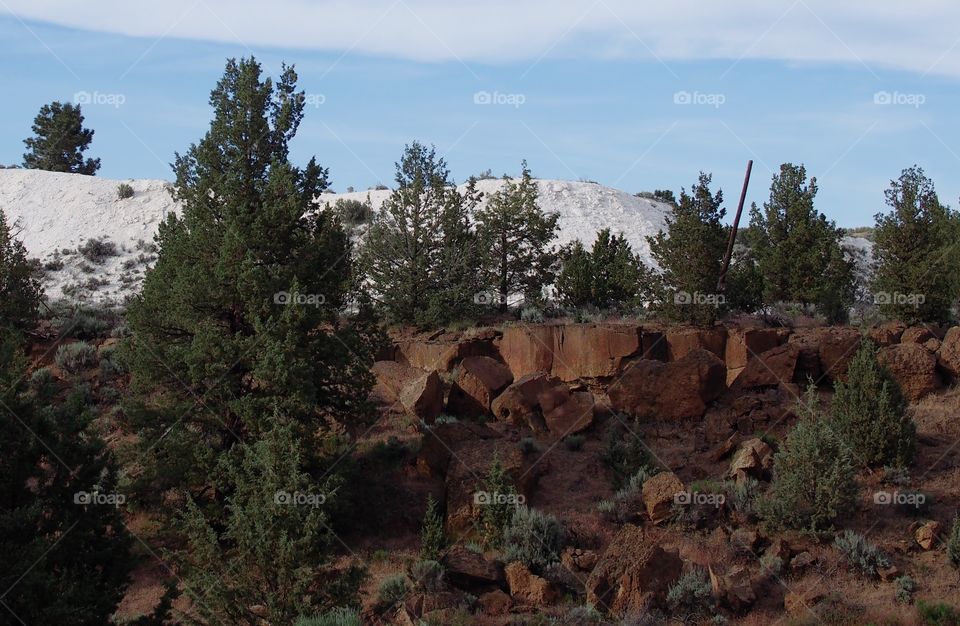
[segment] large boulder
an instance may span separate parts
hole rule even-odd
[[[960,377],[960,327],[952,327],[946,334],[941,344],[937,353],[938,363],[939,367],[945,372],[950,379],[954,380]]]
[[[382,404],[402,407],[406,412],[429,424],[433,422],[443,409],[443,385],[436,370],[428,372],[392,361],[377,361],[372,368],[376,381],[371,396]]]
[[[534,607],[543,607],[553,603],[560,596],[548,580],[533,574],[522,562],[513,562],[505,567],[505,574],[510,593],[514,600],[526,605]]]
[[[497,440],[503,438],[500,433],[484,425],[474,422],[465,421],[436,424],[425,430],[422,438],[417,462],[419,467],[427,474],[434,476],[446,476],[454,451],[472,442],[480,440]]]
[[[901,322],[894,321],[885,323],[879,326],[872,328],[868,331],[868,335],[871,340],[880,347],[884,347],[900,343],[902,336],[907,327]]]
[[[550,377],[544,372],[537,372],[523,377],[506,388],[492,403],[492,412],[496,419],[520,426],[526,426],[538,433],[547,434],[554,438],[559,438],[585,430],[594,423],[595,399],[590,392],[574,392],[556,377]]]
[[[547,431],[553,439],[560,439],[583,431],[590,427],[594,421],[595,399],[589,391],[572,392],[566,385],[561,384],[544,390],[538,398],[543,418]]]
[[[672,515],[675,505],[678,501],[678,496],[684,492],[684,486],[677,476],[671,472],[664,471],[650,478],[643,483],[642,490],[642,497],[647,514],[654,524],[669,519]]]
[[[726,389],[726,372],[724,364],[715,354],[702,349],[694,349],[678,361],[666,363],[650,360],[634,361],[608,389],[611,409],[640,417],[656,419],[676,419],[702,417],[709,403],[719,397]]]
[[[454,415],[465,417],[478,417],[490,413],[492,400],[513,380],[511,372],[506,366],[490,357],[484,356],[472,356],[463,359],[457,368],[447,403],[448,411]]]
[[[809,376],[815,380],[819,379],[819,359],[817,347],[792,341],[757,355],[748,364],[730,386],[739,393],[746,390],[777,386],[795,383],[805,385]]]
[[[623,360],[629,357],[640,353],[642,349],[641,328],[635,325],[570,324],[556,327],[554,337],[552,367],[552,374],[564,381],[571,381],[583,378],[610,378],[620,372]]]
[[[542,325],[534,326],[517,325],[506,328],[497,346],[504,361],[512,372],[514,379],[519,379],[528,374],[540,371],[551,372],[553,367],[554,332],[559,327]]]
[[[881,349],[878,354],[878,360],[888,368],[901,387],[905,397],[911,400],[917,400],[942,387],[942,381],[937,370],[937,357],[923,346],[915,343],[901,343]]]
[[[900,343],[909,343],[924,344],[929,341],[937,338],[935,334],[928,328],[923,326],[916,326],[905,329],[901,336]]]
[[[668,588],[680,577],[683,564],[677,551],[668,551],[659,544],[659,535],[647,536],[642,528],[628,524],[621,528],[609,544],[586,582],[587,602],[602,611],[609,611],[616,616],[644,614],[651,606],[663,606]]]
[[[780,345],[786,341],[789,335],[784,329],[770,328],[732,328],[728,332],[725,348],[725,360],[728,370],[736,370],[746,367],[749,361],[756,356]]]
[[[858,329],[846,327],[825,328],[818,335],[818,354],[824,377],[832,382],[846,381],[849,364],[861,345],[862,335]]]
[[[498,353],[494,344],[499,335],[498,331],[491,329],[481,329],[470,337],[452,336],[421,335],[413,338],[401,338],[396,341],[394,350],[397,361],[424,370],[436,370],[446,373],[450,372],[462,359],[473,356],[497,357]]]
[[[460,544],[455,544],[447,550],[442,559],[442,564],[445,570],[445,578],[453,585],[459,588],[468,590],[482,588],[487,588],[501,585],[505,579],[503,568],[499,563],[486,559],[483,555],[470,550]]]
[[[762,481],[768,478],[773,464],[773,450],[770,445],[758,438],[752,438],[743,442],[733,457],[727,475],[740,483],[751,477]]]
[[[519,426],[527,426],[538,432],[546,431],[539,405],[539,398],[542,393],[555,386],[561,384],[558,379],[551,378],[545,370],[527,374],[518,379],[506,388],[491,404],[492,413],[497,420],[510,423]]]
[[[682,359],[691,352],[697,350],[707,350],[722,360],[725,355],[725,348],[727,337],[727,328],[718,327],[709,329],[695,328],[680,328],[668,329],[666,333],[666,341],[668,349],[668,360],[675,361]]]

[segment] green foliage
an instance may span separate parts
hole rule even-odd
[[[485,545],[491,547],[501,547],[505,529],[513,518],[516,504],[511,497],[517,495],[511,479],[506,473],[500,460],[499,454],[496,453],[483,483],[482,489],[486,502],[482,503],[479,525],[480,534]]]
[[[73,343],[64,344],[59,347],[55,355],[55,363],[62,370],[70,374],[77,374],[84,368],[94,366],[97,362],[97,353],[96,349],[85,342],[81,341]]]
[[[950,532],[946,542],[948,560],[951,566],[956,569],[960,569],[960,518],[954,518]]]
[[[122,511],[123,495],[118,493],[118,469],[108,448],[89,426],[96,415],[83,388],[71,392],[62,400],[50,384],[29,392],[26,383],[26,360],[17,346],[18,340],[15,334],[6,332],[0,335],[0,405],[6,407],[0,418],[0,512],[0,584],[3,588],[3,623],[79,626],[108,623],[126,589],[133,563],[129,553],[131,541],[125,530]]]
[[[872,289],[883,316],[911,324],[944,322],[949,319],[951,308],[960,292],[955,269],[960,259],[954,245],[960,232],[960,215],[940,203],[934,185],[921,168],[914,166],[903,171],[898,180],[892,181],[885,194],[890,213],[877,213],[873,253],[877,264]]]
[[[721,223],[726,211],[721,206],[723,199],[722,190],[714,194],[710,191],[711,176],[701,172],[698,181],[689,192],[682,189],[679,202],[672,206],[672,214],[667,216],[667,230],[647,238],[653,257],[660,269],[663,289],[660,295],[658,308],[668,319],[710,325],[720,316],[722,301],[716,293],[726,246],[728,228]]]
[[[555,516],[524,506],[517,507],[509,524],[504,530],[503,539],[503,553],[505,562],[520,561],[533,571],[542,572],[547,566],[560,560],[560,555],[565,543],[565,530]]]
[[[695,616],[707,613],[712,605],[711,584],[707,572],[701,568],[695,568],[685,572],[669,587],[667,595],[667,603],[673,615],[682,616],[680,621],[685,621]]]
[[[454,185],[445,161],[434,150],[415,142],[405,148],[401,161],[396,166],[396,188],[377,214],[367,233],[361,253],[361,263],[366,276],[373,285],[374,296],[392,321],[434,327],[469,318],[476,310],[475,297],[481,290],[482,257],[477,236],[471,229],[469,214],[480,198],[471,181],[466,192],[461,194]]]
[[[731,490],[731,496],[730,500],[732,509],[742,515],[748,520],[753,518],[756,513],[758,501],[763,492],[763,487],[760,482],[753,478],[748,477],[744,480],[734,484]]]
[[[816,393],[812,388],[803,402],[803,415],[774,457],[774,478],[771,491],[758,502],[758,513],[768,527],[775,529],[792,529],[817,532],[829,529],[838,518],[852,511],[857,500],[857,488],[854,465],[848,447],[816,407]]]
[[[372,220],[374,212],[369,197],[366,203],[358,200],[341,198],[334,203],[333,210],[337,213],[344,225],[354,227],[369,223]]]
[[[303,454],[291,427],[278,425],[256,443],[237,445],[220,457],[215,472],[217,490],[228,494],[223,512],[208,512],[189,497],[182,519],[188,547],[180,554],[186,590],[207,589],[203,602],[195,602],[195,610],[206,623],[252,623],[249,606],[266,606],[266,619],[272,623],[292,623],[298,616],[313,614],[333,606],[347,603],[357,591],[336,583],[355,584],[356,572],[349,572],[345,578],[332,575],[328,567],[335,539],[329,525],[329,511],[334,505],[340,483],[335,477],[318,482],[302,470]],[[278,424],[284,421],[280,415],[273,415]]]
[[[478,240],[485,253],[484,264],[484,284],[498,294],[501,310],[505,310],[508,297],[522,293],[527,301],[537,302],[541,300],[543,287],[554,281],[557,252],[548,246],[558,231],[558,214],[544,214],[538,204],[538,190],[527,164],[523,161],[521,178],[517,183],[505,176],[502,188],[490,196],[486,204],[475,213]]]
[[[378,587],[378,602],[383,608],[388,608],[398,604],[403,601],[410,589],[406,577],[402,574],[395,574],[386,577],[381,581]]]
[[[895,601],[900,604],[910,604],[913,600],[913,594],[916,590],[916,583],[913,578],[908,575],[903,575],[898,577],[894,580],[895,590]]]
[[[620,309],[637,304],[647,296],[653,282],[652,273],[643,264],[623,235],[612,235],[609,228],[600,230],[590,251],[578,240],[562,248],[560,252],[562,267],[556,281],[557,296],[564,305],[574,307],[592,306],[603,309],[611,308]]]
[[[98,265],[103,264],[107,258],[117,256],[118,252],[115,244],[103,238],[98,239],[92,238],[85,243],[78,246],[77,251],[82,257],[91,263]]]
[[[22,334],[33,330],[38,320],[38,308],[42,293],[40,282],[36,279],[24,245],[15,235],[7,221],[6,215],[0,209],[0,333],[12,332]]]
[[[441,590],[443,585],[444,569],[440,563],[434,560],[420,560],[411,565],[409,571],[409,576],[417,588],[426,591],[437,591]]]
[[[960,611],[949,605],[943,602],[929,603],[920,600],[917,604],[917,610],[918,618],[923,626],[960,626]]]
[[[117,196],[120,200],[132,198],[135,192],[133,188],[130,184],[126,183],[120,183],[117,187]]]
[[[439,560],[442,551],[446,545],[447,539],[444,530],[444,521],[436,501],[430,493],[428,497],[426,510],[421,528],[421,539],[420,558],[426,560]]]
[[[323,466],[322,457],[336,450],[335,424],[372,419],[373,409],[367,399],[374,380],[369,370],[380,336],[355,288],[349,240],[333,211],[317,210],[313,201],[327,186],[327,172],[312,159],[302,168],[289,161],[289,146],[303,117],[304,95],[296,90],[297,73],[286,65],[277,83],[261,76],[261,66],[255,59],[231,60],[210,98],[215,115],[203,140],[176,157],[174,197],[183,206],[180,216],[172,214],[158,228],[156,265],[146,271],[142,292],[128,306],[128,321],[133,334],[121,351],[131,373],[133,396],[125,408],[143,443],[144,472],[136,487],[147,498],[171,488],[205,485],[219,457],[239,442],[252,443],[273,427],[275,413],[289,419],[311,467]],[[357,305],[359,314],[345,318],[349,305]]]
[[[522,454],[527,455],[543,450],[534,437],[524,437],[519,441],[517,445]]]
[[[31,127],[34,135],[23,141],[29,151],[23,155],[25,168],[93,175],[100,168],[100,159],[83,159],[83,152],[89,147],[95,131],[83,127],[84,117],[81,111],[81,106],[56,101],[42,106]]]
[[[889,558],[877,546],[870,542],[862,535],[851,530],[846,530],[835,537],[834,545],[846,558],[849,564],[865,576],[873,578],[878,577],[878,568],[886,568],[890,566]]]
[[[805,167],[787,163],[781,166],[780,173],[773,176],[769,200],[764,203],[762,212],[754,203],[750,212],[751,219],[748,242],[756,259],[765,284],[765,301],[770,302],[784,301],[818,305],[819,310],[834,321],[841,321],[853,299],[854,274],[852,264],[844,258],[841,243],[842,231],[814,208],[814,200],[818,190],[815,177],[808,180]]]
[[[865,339],[849,366],[847,382],[837,381],[832,406],[832,423],[835,430],[846,442],[857,460],[872,466],[887,465],[908,466],[913,459],[916,435],[916,425],[907,413],[907,404],[896,381],[887,369],[878,362],[876,345]]]
[[[755,313],[764,305],[764,278],[751,253],[739,252],[735,249],[729,270],[726,278],[725,303],[729,310],[747,313]]]
[[[359,610],[340,607],[314,617],[301,617],[295,624],[295,626],[362,626],[362,622]]]
[[[605,447],[600,459],[613,473],[614,488],[619,488],[628,480],[639,472],[644,471],[651,475],[655,473],[657,464],[652,454],[634,429],[626,427],[622,429],[611,427],[605,434]]]

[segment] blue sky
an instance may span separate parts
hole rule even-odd
[[[171,0],[163,7],[105,0],[95,3],[0,1],[0,40],[5,98],[0,99],[0,163],[19,163],[34,114],[42,104],[58,99],[83,101],[88,126],[97,132],[89,155],[102,158],[101,176],[113,178],[169,178],[172,156],[203,135],[211,114],[206,100],[228,57],[255,54],[274,76],[283,61],[295,64],[308,99],[307,115],[294,145],[294,157],[302,162],[314,154],[329,169],[335,191],[393,182],[393,165],[405,144],[415,139],[437,145],[458,181],[483,170],[516,173],[523,158],[540,178],[590,179],[631,192],[689,186],[701,169],[712,173],[733,212],[747,158],[756,161],[748,201],[764,200],[772,171],[783,162],[803,163],[819,181],[818,207],[842,226],[868,225],[883,206],[883,189],[903,168],[917,163],[934,179],[943,201],[957,207],[960,185],[953,174],[960,163],[960,130],[955,113],[960,103],[960,46],[949,25],[958,23],[959,9],[943,1],[921,0],[904,9],[880,8],[855,0],[838,9],[827,2],[734,0],[717,7],[681,0],[666,7],[608,0],[589,2],[446,2],[403,0],[348,3],[301,0],[277,0],[269,5],[237,0]]]

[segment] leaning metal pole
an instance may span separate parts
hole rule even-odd
[[[744,205],[752,170],[753,160],[749,160],[747,166],[741,194],[735,218],[730,233],[717,288],[718,294],[724,294],[726,285],[726,277],[728,272],[738,228]]]

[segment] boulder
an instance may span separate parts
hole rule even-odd
[[[901,322],[888,322],[880,326],[872,328],[867,332],[870,339],[880,347],[884,347],[895,344],[900,343],[902,336],[907,327]]]
[[[635,325],[587,324],[571,324],[557,327],[554,336],[552,368],[551,374],[566,382],[586,378],[609,378],[619,373],[624,359],[640,353],[642,348],[640,327]]]
[[[917,400],[942,387],[942,382],[937,369],[937,357],[921,345],[914,343],[901,343],[881,349],[878,354],[878,360],[888,368],[901,387],[905,397],[911,400]]]
[[[442,564],[445,569],[445,578],[454,586],[463,589],[473,589],[501,585],[504,580],[504,570],[498,563],[486,559],[482,554],[478,554],[459,544],[453,544],[442,558]]]
[[[658,536],[646,536],[642,528],[629,524],[620,528],[605,550],[586,582],[587,601],[601,611],[609,611],[616,616],[643,614],[651,606],[664,604],[667,590],[680,576],[683,564],[677,551],[668,551],[660,545]]]
[[[519,426],[527,426],[537,432],[543,432],[547,430],[540,411],[539,400],[540,395],[554,386],[561,384],[559,380],[551,378],[544,370],[527,374],[517,380],[507,387],[491,404],[492,413],[497,420],[510,423]]]
[[[397,361],[424,370],[436,370],[446,373],[451,372],[462,359],[473,356],[497,357],[498,353],[494,345],[495,340],[499,337],[499,332],[492,329],[482,329],[469,338],[449,337],[445,340],[434,335],[423,335],[412,338],[398,339],[395,343],[394,353]]]
[[[499,588],[482,594],[477,598],[477,604],[481,611],[486,615],[498,616],[508,614],[512,605],[512,600],[510,596]]]
[[[380,403],[399,405],[408,413],[431,425],[442,410],[443,404],[443,386],[437,371],[426,372],[394,361],[378,361],[371,368],[377,381],[371,395]]]
[[[513,381],[512,374],[506,366],[490,357],[484,356],[472,356],[463,359],[457,368],[447,403],[448,411],[455,415],[465,417],[478,417],[490,413],[492,400]]]
[[[561,556],[561,561],[564,566],[572,572],[591,572],[596,565],[598,560],[598,554],[591,550],[586,550],[578,548],[566,547]]]
[[[502,435],[496,431],[484,425],[473,422],[453,422],[434,425],[424,431],[421,442],[417,463],[425,472],[433,476],[446,476],[453,451],[478,440],[492,440],[501,439]]]
[[[519,379],[529,374],[540,371],[547,372],[553,371],[553,353],[555,326],[533,326],[519,325],[506,328],[497,346],[504,361],[512,372],[514,379]]]
[[[924,550],[931,550],[935,545],[941,529],[941,524],[936,521],[929,521],[917,527],[914,533],[914,538],[917,544]]]
[[[819,370],[819,360],[818,351],[810,346],[789,342],[765,352],[752,359],[732,384],[731,388],[740,391],[765,387],[775,387],[785,383],[799,383],[806,384],[806,376],[812,375],[811,367],[814,362],[817,366],[815,370]],[[815,372],[814,381],[819,377],[819,371]]]
[[[937,352],[938,365],[947,375],[952,380],[960,379],[960,327],[952,327],[946,334]]]
[[[824,328],[817,334],[818,354],[824,377],[831,382],[846,381],[849,364],[859,348],[862,338],[860,331],[854,328],[844,327]]]
[[[900,343],[910,343],[923,344],[932,339],[937,339],[936,335],[928,328],[921,326],[917,326],[913,327],[910,327],[903,331],[900,339]]]
[[[708,329],[696,328],[680,328],[668,329],[666,333],[666,341],[669,361],[676,361],[681,359],[691,352],[698,350],[706,350],[720,359],[724,359],[727,336],[727,328],[717,327]]]
[[[750,577],[749,570],[743,566],[734,566],[730,571],[723,575],[716,574],[711,565],[708,569],[710,578],[712,595],[716,601],[728,607],[735,612],[742,612],[754,604],[756,600],[756,595]]]
[[[513,562],[505,567],[505,573],[511,597],[515,600],[527,605],[535,607],[543,607],[551,604],[558,599],[559,595],[550,582],[543,578],[535,575],[521,562]]]
[[[557,385],[544,390],[538,397],[540,407],[546,428],[552,438],[557,439],[581,432],[593,425],[595,403],[593,395],[589,391],[573,392],[565,385]]]
[[[655,524],[668,519],[672,514],[674,505],[677,501],[677,496],[683,492],[684,486],[677,476],[671,472],[662,472],[644,482],[642,490],[642,498],[648,515]]]
[[[694,349],[679,360],[668,363],[650,360],[634,361],[608,389],[611,409],[636,416],[653,419],[677,419],[703,417],[708,405],[725,391],[726,371],[723,362],[712,353],[702,349]]]
[[[731,462],[727,475],[740,483],[749,478],[764,480],[768,477],[773,464],[773,448],[759,438],[751,438],[740,445]]]
[[[744,368],[751,359],[760,354],[778,346],[785,342],[789,334],[782,329],[768,328],[733,328],[728,331],[725,347],[725,360],[728,370],[735,370]]]

